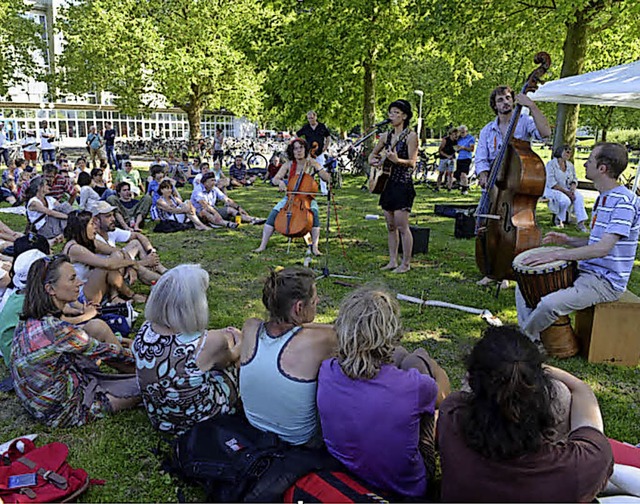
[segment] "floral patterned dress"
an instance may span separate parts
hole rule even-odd
[[[133,350],[136,360],[136,371],[144,403],[150,420],[155,429],[172,434],[180,434],[196,423],[220,414],[235,413],[239,401],[238,384],[238,369],[232,365],[221,371],[213,370],[202,371],[196,364],[200,348],[205,345],[201,338],[206,338],[207,333],[162,335],[153,330],[150,322],[146,322],[139,331],[134,341]]]
[[[16,393],[25,408],[38,420],[52,427],[65,427],[82,425],[95,418],[102,418],[112,410],[107,394],[117,397],[132,397],[140,394],[133,375],[105,374],[99,372],[96,360],[133,364],[133,359],[130,350],[99,342],[87,335],[85,331],[54,316],[46,316],[41,319],[30,319],[19,322],[14,334],[11,367]]]

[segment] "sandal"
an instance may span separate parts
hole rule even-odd
[[[238,224],[235,222],[227,222],[226,225],[227,228],[232,229],[236,229],[238,228]]]

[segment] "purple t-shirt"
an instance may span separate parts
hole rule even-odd
[[[317,403],[325,442],[329,452],[355,474],[378,488],[408,496],[424,496],[427,488],[427,476],[423,459],[418,449],[421,416],[426,413],[434,415],[438,384],[430,377],[415,370],[403,371],[392,365],[383,366],[377,376],[370,380],[354,380],[344,374],[336,358],[322,362],[318,379]]]

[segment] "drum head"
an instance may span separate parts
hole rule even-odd
[[[560,270],[567,266],[568,261],[562,260],[554,261],[542,265],[532,266],[527,266],[522,263],[526,258],[539,251],[545,251],[564,250],[564,247],[553,246],[548,247],[538,247],[527,250],[517,255],[513,261],[513,266],[514,270],[522,272],[531,272],[554,271]]]

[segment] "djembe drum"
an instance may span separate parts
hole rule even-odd
[[[527,266],[523,264],[524,260],[532,254],[543,249],[547,251],[561,249],[561,247],[540,247],[525,251],[516,256],[513,262],[513,268],[518,285],[527,307],[534,309],[542,297],[552,292],[572,286],[577,274],[577,266],[575,261],[567,261],[561,260],[537,266]],[[548,354],[553,357],[566,358],[575,355],[578,351],[578,343],[568,316],[560,316],[553,325],[541,332],[540,338]]]

